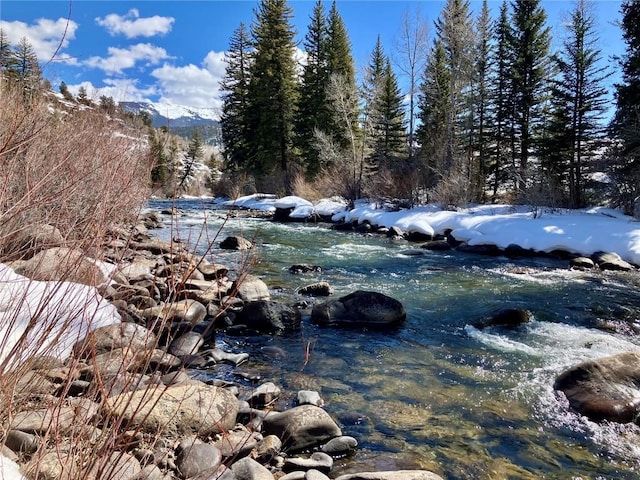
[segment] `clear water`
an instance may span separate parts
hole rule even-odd
[[[510,260],[504,257],[486,257],[453,252],[427,252],[415,257],[411,243],[329,230],[326,224],[280,224],[261,219],[231,218],[200,201],[179,201],[176,226],[156,232],[161,238],[178,237],[195,245],[213,261],[238,269],[246,264],[271,287],[274,299],[289,302],[300,300],[295,289],[322,279],[331,283],[338,296],[360,289],[379,291],[402,301],[408,313],[404,326],[388,332],[319,328],[304,318],[300,333],[242,338],[219,335],[218,342],[224,349],[250,352],[252,360],[243,367],[279,384],[288,395],[284,401],[291,405],[297,389],[319,390],[328,410],[341,425],[344,433],[356,437],[361,444],[356,454],[338,462],[332,473],[426,467],[448,479],[640,479],[640,428],[633,425],[595,424],[571,412],[563,396],[554,394],[552,384],[559,372],[581,361],[640,348],[640,295],[638,274],[588,273],[569,271],[566,261],[545,259]],[[495,329],[478,330],[471,325],[493,312],[510,306],[533,311],[534,321],[515,330]],[[253,256],[217,249],[217,243],[227,236],[240,234],[260,245]],[[319,265],[324,269],[320,274],[292,275],[287,268],[300,263]],[[151,208],[169,208],[169,203],[152,202]],[[267,347],[278,347],[287,355],[276,355]],[[210,374],[225,375],[224,368]]]

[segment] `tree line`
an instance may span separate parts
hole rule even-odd
[[[419,12],[404,14],[392,57],[385,51],[379,36],[358,84],[348,33],[334,1],[328,9],[318,0],[312,12],[303,44],[306,61],[297,63],[295,33],[292,24],[293,12],[285,0],[260,0],[250,27],[240,23],[230,40],[225,77],[221,83],[224,98],[221,120],[226,172],[237,181],[250,179],[254,188],[290,194],[303,182],[354,200],[363,196],[398,197],[455,205],[470,202],[503,201],[544,203],[556,206],[581,207],[596,200],[604,185],[609,198],[627,208],[639,194],[638,131],[640,83],[640,2],[622,1],[621,11],[626,54],[616,60],[622,71],[622,81],[615,88],[616,113],[611,121],[607,117],[610,98],[606,83],[612,73],[600,48],[593,5],[587,0],[576,1],[565,25],[559,50],[551,53],[551,31],[539,0],[504,0],[494,19],[485,0],[477,15],[471,11],[469,0],[448,0],[433,25],[433,35]],[[407,92],[400,89],[397,70],[407,82]]]

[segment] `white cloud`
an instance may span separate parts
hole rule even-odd
[[[130,10],[126,15],[110,14],[103,18],[97,17],[95,20],[97,24],[103,27],[113,36],[120,34],[124,34],[127,38],[144,37],[148,37],[165,34],[171,31],[172,26],[175,21],[174,17],[162,17],[157,15],[152,17],[140,18],[139,11],[135,8]]]
[[[150,101],[149,97],[154,96],[158,94],[157,88],[153,86],[142,88],[138,86],[138,81],[134,79],[107,79],[103,80],[106,86],[102,87],[95,87],[91,82],[85,81],[81,83],[73,85],[68,85],[68,89],[72,94],[77,95],[81,87],[85,87],[88,97],[97,103],[99,101],[99,97],[103,95],[114,98],[115,102],[126,101]]]
[[[158,80],[161,93],[160,101],[181,105],[204,108],[212,108],[219,111],[221,106],[219,83],[225,73],[224,52],[211,51],[206,56],[201,66],[191,64],[184,66],[175,66],[167,64],[152,71],[151,75]]]
[[[123,70],[134,67],[139,62],[144,62],[144,66],[149,66],[158,64],[163,60],[171,58],[165,49],[148,43],[141,43],[124,48],[108,47],[108,57],[91,57],[84,63],[88,66],[100,69],[109,74],[121,74]]]
[[[58,50],[55,60],[67,63],[76,63],[75,59],[60,52],[68,46],[70,41],[75,38],[75,33],[78,27],[76,22],[62,18],[55,20],[40,18],[32,25],[19,21],[6,21],[0,20],[0,27],[6,35],[8,40],[11,44],[16,45],[24,36],[32,46],[40,62],[49,62]]]

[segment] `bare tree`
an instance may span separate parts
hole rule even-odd
[[[400,27],[394,46],[395,53],[393,60],[402,75],[408,79],[409,83],[407,95],[409,99],[408,124],[409,160],[413,160],[415,153],[415,125],[417,114],[417,98],[419,91],[419,77],[425,68],[429,53],[428,25],[419,5],[412,12],[405,10]]]

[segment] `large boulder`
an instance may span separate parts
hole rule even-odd
[[[602,270],[627,271],[633,270],[633,266],[627,262],[622,259],[617,253],[613,252],[597,252],[592,255],[591,258]]]
[[[39,252],[46,249],[63,246],[65,241],[64,237],[56,227],[48,224],[34,224],[27,225],[10,235],[6,238],[2,247],[2,251],[4,255],[10,258],[20,258],[25,259],[30,258]]]
[[[158,342],[154,333],[142,326],[132,323],[119,323],[98,328],[92,332],[82,341],[77,343],[74,347],[74,352],[77,357],[90,357],[117,349],[122,348],[129,348],[135,351],[153,350]]]
[[[108,399],[104,404],[103,411],[106,418],[120,418],[128,429],[139,429],[147,433],[174,436],[196,434],[203,437],[225,432],[232,428],[235,424],[238,411],[238,402],[234,394],[223,388],[212,386],[196,381],[189,381],[168,388],[164,386],[150,387],[145,390],[125,393]]]
[[[475,324],[476,327],[480,329],[494,326],[508,328],[514,328],[522,324],[530,322],[531,317],[531,313],[525,309],[515,308],[507,308],[496,312],[480,321]]]
[[[569,369],[558,376],[554,384],[554,389],[562,391],[568,399],[571,408],[594,421],[608,420],[621,423],[639,422],[638,417],[640,413],[640,352],[630,352],[581,363]]]
[[[280,332],[287,331],[299,328],[301,319],[300,313],[298,310],[287,305],[272,301],[265,301],[255,301],[246,303],[242,311],[238,312],[235,323],[244,325],[262,332]]]
[[[254,245],[251,241],[244,238],[240,236],[229,236],[223,240],[220,244],[221,249],[233,250],[237,250],[242,251],[252,249]]]
[[[303,405],[281,412],[271,412],[264,417],[263,428],[266,435],[276,435],[284,441],[284,448],[293,451],[304,449],[318,445],[333,438],[342,436],[341,430],[328,413],[321,408],[313,405]]]
[[[359,325],[373,327],[382,327],[402,323],[406,318],[406,312],[402,304],[397,300],[380,293],[369,291],[357,291],[343,297],[325,302],[314,306],[311,317],[312,321],[319,324],[332,325]]]
[[[261,279],[253,275],[245,275],[235,282],[233,283],[232,292],[235,292],[237,296],[245,302],[249,302],[261,300],[270,300],[270,295],[268,287]]]
[[[207,308],[196,300],[186,299],[146,309],[139,312],[142,317],[150,321],[161,320],[171,322],[184,322],[195,325],[203,321],[207,314]]]
[[[86,285],[97,286],[105,284],[108,279],[107,273],[98,265],[96,261],[87,257],[79,250],[61,247],[57,247],[41,251],[15,269],[16,273],[34,280],[47,281],[56,281],[63,280]]]

